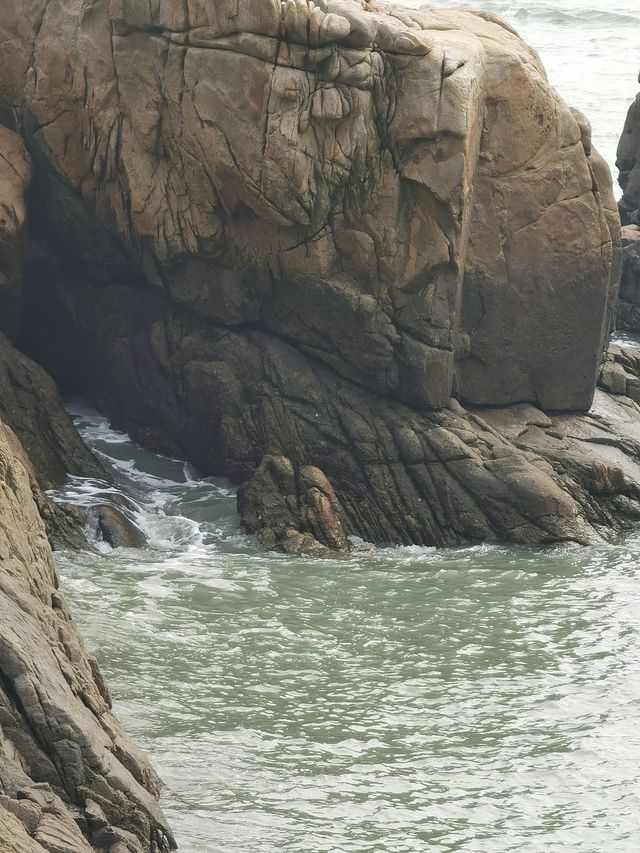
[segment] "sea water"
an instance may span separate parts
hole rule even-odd
[[[134,517],[150,536],[149,549],[58,555],[58,566],[82,633],[98,657],[114,694],[116,709],[132,736],[144,747],[167,784],[163,805],[184,853],[445,853],[635,853],[640,847],[640,533],[618,545],[537,550],[488,546],[446,551],[403,547],[361,552],[342,560],[302,560],[264,553],[238,530],[234,492],[225,481],[200,478],[188,465],[141,450],[94,412],[77,406],[72,410],[83,436],[117,477],[117,486],[74,478],[61,495],[85,504],[112,497],[115,488],[135,503]],[[497,1],[473,4],[504,16],[538,50],[561,96],[591,117],[595,142],[613,168],[616,147],[640,67],[640,8],[633,2],[536,2],[529,5]]]

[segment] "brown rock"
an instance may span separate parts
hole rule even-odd
[[[122,547],[131,548],[143,548],[147,542],[147,538],[143,531],[120,510],[110,504],[94,508],[93,512],[96,516],[99,530],[104,540],[114,548]]]
[[[343,511],[331,485],[322,471],[310,465],[297,471],[291,461],[283,456],[266,455],[252,477],[241,486],[238,493],[238,506],[244,527],[249,533],[258,533],[262,545],[270,550],[280,550],[290,554],[325,557],[335,553],[349,552],[349,544],[344,524]]]
[[[525,431],[541,440],[539,453],[494,426],[470,405],[538,405],[557,412],[589,409],[613,312],[621,247],[609,173],[591,146],[588,121],[565,105],[549,86],[537,55],[495,18],[466,10],[402,9],[351,0],[232,3],[126,1],[85,7],[77,0],[42,11],[44,0],[34,0],[27,9],[0,7],[0,38],[10,47],[0,62],[0,93],[23,120],[36,171],[24,344],[58,379],[91,393],[115,423],[151,447],[191,458],[204,472],[249,482],[241,492],[243,515],[269,546],[293,550],[341,547],[347,530],[371,541],[448,545],[499,539],[516,542],[591,541],[619,529],[611,501],[635,506],[633,487],[554,443],[564,441],[539,413]],[[337,513],[326,483],[300,487],[301,471],[318,468],[331,484],[345,520]],[[468,407],[449,401],[453,391]]]
[[[0,314],[0,331],[13,339],[19,334],[22,300],[23,273],[27,247],[26,226],[27,215],[25,195],[31,180],[31,162],[21,138],[9,129],[0,125],[0,303],[2,307]]]
[[[148,763],[126,736],[113,712],[96,663],[86,652],[78,636],[59,584],[44,527],[33,493],[33,476],[24,463],[24,453],[6,426],[0,425],[0,674],[0,849],[1,853],[103,850],[90,825],[81,818],[87,799],[99,805],[115,837],[127,837],[131,853],[159,853],[173,848],[173,840],[158,806],[160,782]],[[78,826],[87,825],[87,837],[83,838]]]
[[[592,397],[617,275],[618,237],[607,171],[591,149],[587,120],[571,111],[549,87],[537,55],[497,19],[464,10],[406,10],[352,0],[279,3],[263,0],[244,5],[202,2],[150,4],[145,0],[101,4],[86,15],[79,0],[41,16],[44,0],[37,0],[18,15],[10,2],[0,12],[0,35],[14,58],[0,66],[0,94],[28,118],[29,139],[38,163],[47,229],[55,229],[58,248],[76,257],[86,251],[101,278],[114,281],[117,264],[106,247],[120,242],[138,277],[212,324],[257,323],[372,391],[419,406],[444,406],[452,393],[456,356],[461,396],[477,404],[534,401],[553,409],[587,409]],[[37,73],[29,75],[16,53],[36,57]],[[104,234],[100,247],[93,238],[90,218]]]

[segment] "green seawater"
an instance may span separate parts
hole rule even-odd
[[[469,853],[635,853],[640,847],[640,533],[617,546],[531,550],[487,546],[444,552],[415,548],[365,550],[344,561],[300,560],[265,554],[238,532],[233,493],[223,481],[199,481],[185,465],[140,450],[93,412],[75,410],[83,435],[117,473],[120,488],[138,503],[137,519],[152,537],[148,550],[59,555],[63,584],[86,642],[96,652],[127,730],[147,752],[166,783],[163,805],[184,853],[402,853],[454,851]],[[64,495],[85,504],[110,489],[97,481],[73,480]]]

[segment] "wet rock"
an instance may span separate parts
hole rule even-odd
[[[0,849],[2,853],[107,852],[95,835],[107,829],[132,853],[162,853],[174,848],[172,836],[157,805],[161,783],[147,761],[126,736],[111,709],[110,701],[95,660],[87,654],[77,633],[59,584],[40,511],[34,496],[34,477],[11,430],[0,424]],[[94,816],[98,805],[106,825],[99,826],[82,813],[87,809]]]
[[[75,551],[82,550],[93,550],[93,546],[88,541],[86,532],[87,524],[87,514],[80,508],[70,504],[60,503],[45,499],[46,501],[40,509],[40,513],[45,525],[49,541],[54,551],[71,550]]]
[[[297,471],[290,459],[282,456],[266,455],[252,477],[239,488],[238,507],[244,527],[249,533],[257,533],[261,544],[269,550],[279,550],[289,554],[325,557],[350,551],[342,509],[331,485],[324,474],[314,466],[306,466]]]
[[[111,504],[93,508],[92,513],[96,518],[99,531],[105,541],[114,548],[122,547],[131,548],[143,548],[147,542],[147,538],[143,531],[120,510]]]
[[[619,329],[632,331],[640,330],[640,227],[636,225],[629,225],[622,228],[623,265],[620,288],[619,301],[617,311],[617,325]]]

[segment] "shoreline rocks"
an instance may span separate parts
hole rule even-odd
[[[317,557],[327,557],[349,553],[350,547],[345,527],[344,514],[333,488],[321,470],[309,465],[297,470],[290,460],[281,456],[266,455],[250,479],[241,485],[238,492],[238,509],[242,523],[247,532],[256,533],[261,544],[267,550]]]
[[[160,781],[144,757],[128,739],[111,709],[111,701],[95,659],[87,654],[79,638],[59,583],[34,491],[38,490],[22,449],[8,427],[0,426],[0,852],[45,853],[92,851],[99,853],[165,853],[176,846],[159,808]]]
[[[620,298],[617,314],[618,328],[629,331],[640,331],[640,93],[629,111],[618,149],[617,160],[619,170],[619,183],[624,192],[619,207],[622,224],[623,265],[620,288]]]

